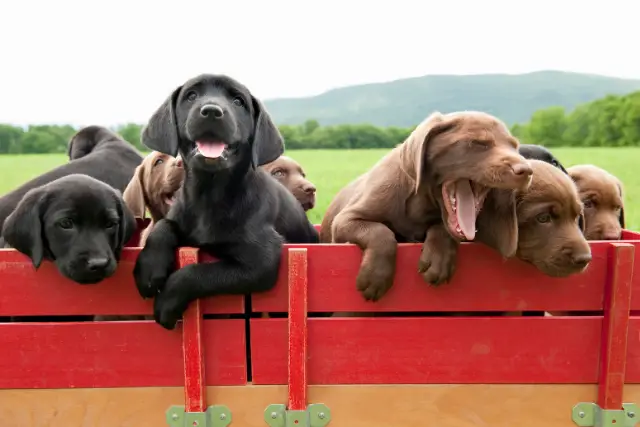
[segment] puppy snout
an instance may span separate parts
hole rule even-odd
[[[183,166],[183,161],[181,156],[179,155],[178,155],[175,160],[174,165],[177,167],[182,168]]]
[[[533,170],[528,162],[524,161],[525,162],[519,162],[511,165],[511,167],[513,171],[516,176],[520,176],[524,178],[527,178],[533,174]]]
[[[109,263],[109,259],[106,257],[95,257],[87,260],[87,269],[90,271],[98,271],[103,269],[107,267]]]
[[[224,110],[219,105],[210,103],[212,104],[206,104],[201,107],[200,111],[200,115],[205,118],[212,117],[216,119],[221,119],[224,115]]]
[[[587,266],[591,261],[592,260],[592,256],[590,252],[582,252],[580,253],[576,253],[572,254],[571,260],[574,266],[578,267],[579,268],[583,268]]]
[[[316,188],[313,184],[309,184],[305,186],[304,185],[303,190],[305,193],[310,195],[315,193],[316,192]]]

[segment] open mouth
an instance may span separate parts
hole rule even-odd
[[[174,203],[175,199],[175,193],[171,193],[163,196],[163,199],[166,204],[170,206]]]
[[[197,150],[199,154],[208,159],[226,159],[228,144],[222,141],[210,140],[200,140],[196,142]]]
[[[443,200],[447,214],[447,218],[446,222],[451,233],[458,238],[469,241],[475,239],[476,229],[476,220],[488,192],[489,188],[469,180],[461,179],[461,180],[445,182],[442,186],[442,194]]]

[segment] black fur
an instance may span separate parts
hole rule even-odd
[[[30,257],[35,268],[39,268],[43,260],[53,261],[61,274],[80,284],[94,284],[110,276],[115,272],[122,248],[131,237],[136,227],[135,217],[126,206],[120,192],[101,182],[86,175],[72,174],[28,191],[12,214],[8,216],[2,229],[2,237],[7,245]]]
[[[519,147],[519,152],[524,158],[529,159],[533,159],[543,161],[548,163],[560,169],[566,174],[568,174],[567,170],[564,167],[558,159],[546,148],[544,146],[531,144],[521,144]]]
[[[123,192],[135,173],[135,169],[142,161],[143,157],[132,145],[108,129],[100,126],[88,126],[78,131],[71,140],[69,144],[69,155],[72,160],[23,184],[16,189],[0,198],[0,228],[7,217],[15,208],[26,193],[31,189],[41,186],[54,180],[74,173],[89,175]]]
[[[247,88],[229,77],[220,75],[199,75],[177,88],[151,118],[142,133],[142,142],[151,149],[175,156],[179,151],[185,164],[185,181],[167,217],[155,225],[135,265],[134,276],[139,293],[145,298],[154,297],[154,317],[159,324],[168,329],[173,329],[190,302],[199,298],[223,294],[247,294],[272,288],[277,280],[283,242],[296,243],[318,243],[318,234],[294,196],[276,180],[258,167],[274,160],[284,152],[284,143],[278,130],[259,101],[253,97]],[[175,251],[180,246],[199,247],[217,257],[220,262],[189,265],[175,271]],[[227,145],[222,156],[206,158],[195,141],[224,141]]]

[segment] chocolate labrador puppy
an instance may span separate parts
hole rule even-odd
[[[262,105],[245,86],[228,76],[203,74],[189,80],[175,90],[153,115],[142,133],[142,142],[149,148],[173,156],[180,153],[185,166],[185,180],[166,217],[154,226],[136,262],[134,276],[138,290],[144,298],[154,297],[154,319],[164,328],[173,329],[190,302],[198,298],[224,294],[244,294],[271,289],[277,281],[283,242],[300,243],[316,243],[319,237],[299,203],[287,189],[258,167],[273,161],[284,153],[284,142],[277,128]],[[200,247],[218,258],[219,262],[194,264],[175,270],[175,251],[180,246]]]
[[[558,168],[564,172],[564,173],[568,173],[564,166],[561,163],[546,147],[540,145],[530,144],[521,144],[518,149],[520,154],[527,159],[544,161]]]
[[[300,203],[305,211],[312,209],[315,205],[316,199],[316,186],[308,180],[304,171],[300,164],[292,158],[283,155],[274,161],[263,166],[262,167],[288,189]]]
[[[69,143],[69,156],[76,159],[57,167],[25,183],[16,189],[0,198],[0,229],[6,218],[16,207],[25,194],[30,190],[71,174],[85,174],[97,179],[122,192],[126,187],[133,176],[135,169],[141,162],[143,158],[135,148],[116,134],[105,127],[97,126],[88,126],[78,131]]]
[[[585,237],[589,240],[619,240],[625,226],[623,188],[621,181],[616,177],[605,170],[593,165],[577,165],[569,168],[568,172],[577,187],[581,199],[584,205],[585,225]]]
[[[12,214],[7,217],[2,229],[2,236],[7,245],[30,257],[35,268],[39,268],[43,260],[53,261],[62,275],[80,284],[95,284],[112,275],[116,270],[121,251],[134,232],[136,225],[135,219],[123,201],[120,192],[94,178],[80,174],[71,174],[30,190],[25,195]]]
[[[175,157],[155,151],[145,157],[141,165],[136,168],[135,174],[123,194],[124,201],[137,218],[145,218],[148,208],[152,221],[141,234],[139,246],[143,246],[154,224],[166,216],[184,179],[184,171],[181,156]]]
[[[476,219],[490,190],[495,188],[514,189],[527,187],[531,180],[532,170],[528,163],[517,151],[519,143],[499,119],[481,112],[462,112],[443,114],[436,112],[424,120],[403,143],[396,147],[376,164],[371,170],[348,185],[336,197],[337,207],[330,205],[321,225],[321,242],[326,243],[355,243],[363,250],[363,259],[357,279],[357,286],[366,300],[379,300],[392,285],[395,273],[397,242],[424,242],[418,269],[427,283],[437,284],[448,282],[454,272],[458,242],[474,240],[476,233]],[[505,234],[499,247],[500,252],[508,257],[517,249],[515,211],[499,219],[514,224],[512,234]]]

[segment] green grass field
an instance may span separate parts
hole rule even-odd
[[[388,150],[291,150],[286,153],[301,163],[305,169],[308,177],[318,187],[318,202],[316,207],[308,213],[310,218],[314,223],[319,223],[326,208],[339,189],[372,166]],[[577,164],[591,163],[604,168],[620,178],[625,186],[625,210],[628,229],[640,230],[640,174],[636,167],[640,168],[640,148],[566,148],[553,150],[566,167]],[[23,182],[67,161],[66,155],[33,155],[23,156],[0,155],[0,169],[2,176],[0,180],[0,194],[6,193]]]

